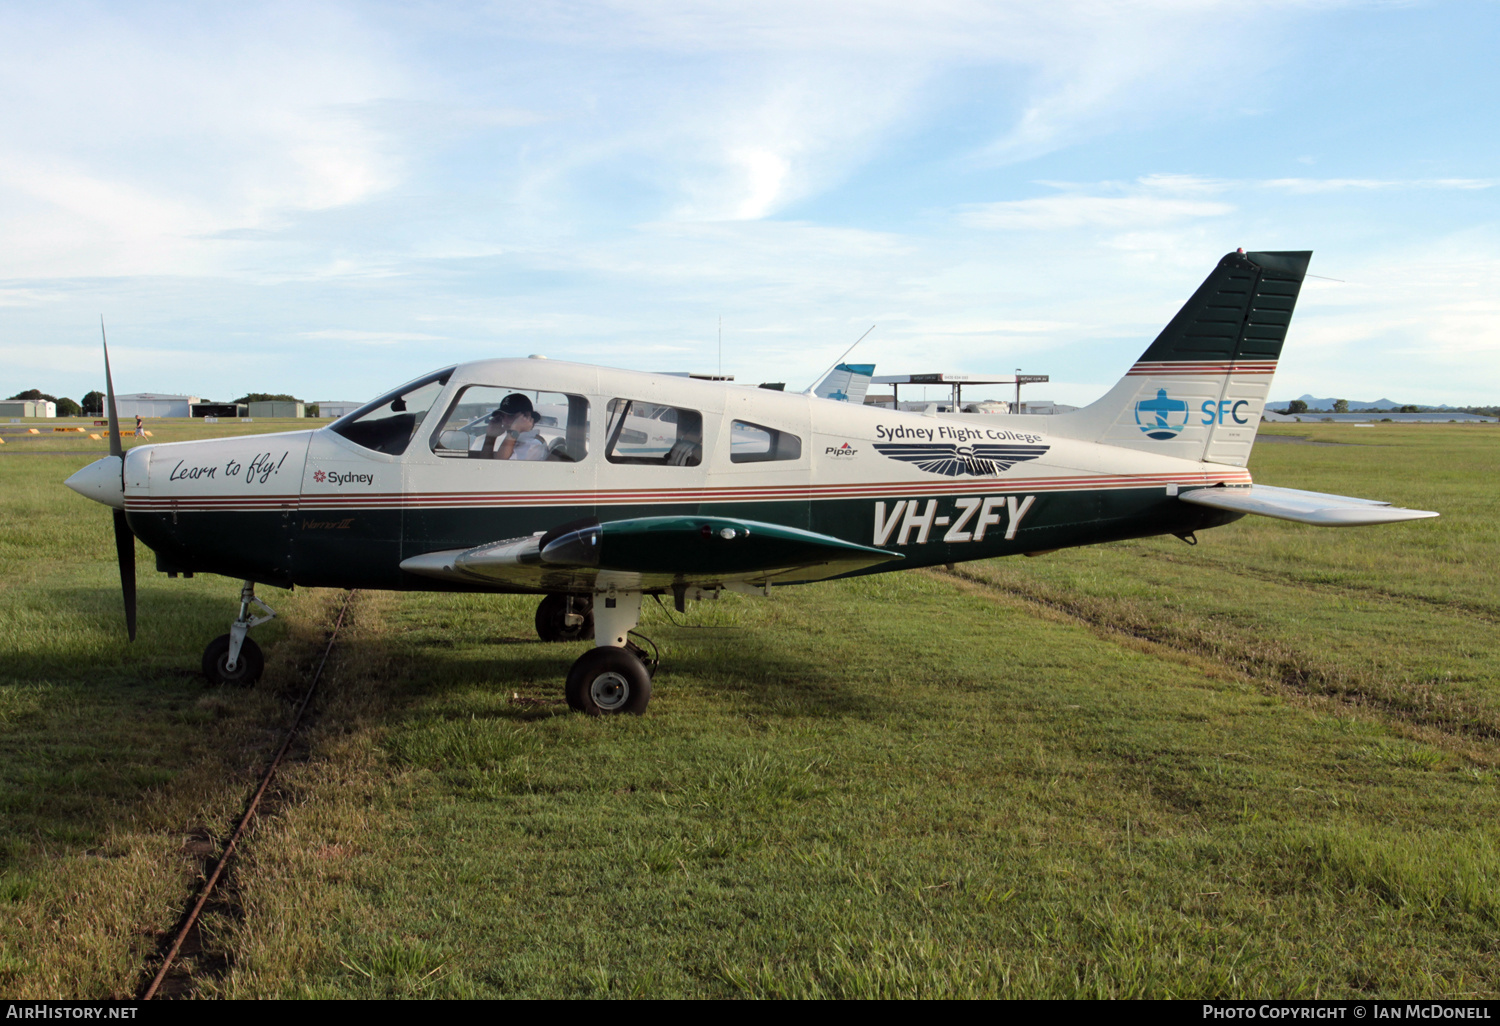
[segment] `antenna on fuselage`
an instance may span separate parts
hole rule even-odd
[[[812,394],[818,385],[826,376],[830,372],[840,364],[850,352],[866,338],[875,328],[877,324],[872,324],[870,328],[864,333],[847,349],[821,374],[814,378],[813,382],[801,394]]]

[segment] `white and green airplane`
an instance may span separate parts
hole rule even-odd
[[[255,584],[397,590],[517,592],[542,595],[535,622],[542,640],[595,640],[567,673],[565,692],[570,707],[591,714],[644,712],[657,662],[631,641],[644,595],[672,596],[677,609],[725,590],[767,595],[771,587],[1164,534],[1195,540],[1194,532],[1255,514],[1326,526],[1366,525],[1437,516],[1384,503],[1254,484],[1246,467],[1310,252],[1226,254],[1173,320],[1105,396],[1082,410],[1051,416],[909,413],[756,387],[533,358],[478,361],[425,374],[317,430],[121,448],[110,389],[111,453],[67,480],[72,489],[113,508],[128,630],[135,637],[134,537],[151,547],[168,576],[214,573],[242,580],[240,615],[204,652],[204,673],[216,683],[251,683],[264,663],[247,630],[274,615],[254,594]]]

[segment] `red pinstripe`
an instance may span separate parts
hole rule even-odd
[[[1037,493],[1162,487],[1169,484],[1191,485],[1250,484],[1251,478],[1247,471],[1227,467],[1184,474],[1104,475],[1063,476],[1040,479],[941,480],[901,483],[885,482],[827,485],[618,490],[611,491],[398,493],[231,496],[126,497],[126,509],[140,512],[356,509],[479,508],[573,505],[635,505],[761,501],[776,502],[863,498],[908,498],[915,495],[992,494],[997,491]]]
[[[1246,375],[1274,374],[1278,361],[1240,361],[1236,362],[1214,361],[1163,361],[1138,363],[1127,372],[1126,376],[1225,375],[1231,374]]]

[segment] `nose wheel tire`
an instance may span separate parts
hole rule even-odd
[[[614,647],[597,647],[585,653],[570,667],[565,686],[565,697],[571,709],[590,715],[643,714],[651,696],[651,677],[639,658],[626,649]]]
[[[212,684],[247,687],[255,683],[260,677],[264,668],[264,658],[258,645],[248,636],[243,643],[233,672],[226,669],[231,638],[227,633],[213,640],[204,651],[202,661],[203,673]]]
[[[547,642],[561,642],[589,640],[594,637],[593,605],[591,597],[549,594],[539,604],[535,617],[536,632],[541,640]],[[567,621],[571,613],[576,621],[571,624]]]

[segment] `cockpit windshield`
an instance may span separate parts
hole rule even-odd
[[[362,447],[391,455],[403,454],[424,417],[443,390],[454,368],[450,367],[412,382],[369,403],[329,425],[332,430]]]

